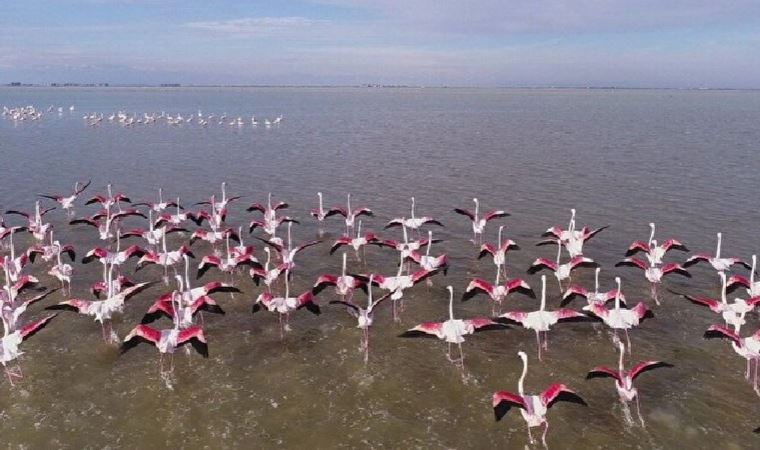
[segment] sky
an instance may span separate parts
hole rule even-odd
[[[336,85],[383,84],[440,86],[574,86],[760,88],[760,0],[268,0],[254,1],[206,0],[11,0],[0,5],[0,83],[107,82],[118,84],[155,84]]]

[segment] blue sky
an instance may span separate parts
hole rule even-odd
[[[66,81],[77,82],[223,84],[319,84],[336,85],[373,83],[430,85],[515,86],[591,86],[760,88],[760,1],[756,0],[415,0],[276,0],[250,1],[204,0],[19,0],[5,3],[0,10],[0,83],[19,81],[39,83]]]

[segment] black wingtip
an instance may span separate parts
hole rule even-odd
[[[507,402],[503,401],[497,405],[493,409],[494,411],[495,421],[498,422],[508,413],[512,406]]]

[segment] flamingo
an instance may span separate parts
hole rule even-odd
[[[363,308],[350,301],[338,300],[333,300],[328,303],[333,304],[341,304],[345,306],[348,313],[357,319],[357,328],[362,329],[363,333],[361,344],[361,349],[364,353],[364,358],[365,364],[368,360],[369,350],[369,328],[374,324],[374,311],[376,307],[386,299],[390,297],[390,294],[387,294],[378,299],[373,300],[371,285],[373,281],[373,275],[370,275],[368,286],[368,296],[367,307]]]
[[[81,224],[89,225],[97,229],[101,240],[105,240],[113,238],[115,236],[112,230],[112,225],[121,219],[128,216],[139,216],[144,218],[148,218],[144,214],[134,209],[129,209],[113,213],[108,208],[91,216],[72,220],[69,223],[70,225]]]
[[[448,346],[447,356],[450,362],[461,364],[464,368],[464,357],[461,343],[465,341],[464,336],[469,334],[490,329],[499,329],[504,327],[502,325],[488,318],[483,317],[470,319],[455,319],[453,311],[453,301],[454,295],[452,286],[446,286],[449,293],[449,319],[443,322],[427,322],[421,323],[403,333],[400,337],[415,337],[421,335],[431,335],[447,342]],[[451,344],[458,344],[460,358],[454,360],[451,355]]]
[[[217,243],[223,241],[228,237],[239,243],[240,241],[240,235],[230,228],[213,230],[197,229],[191,234],[189,246],[192,246],[198,239],[210,243],[215,250]]]
[[[402,226],[403,236],[403,241],[389,240],[384,240],[378,245],[393,248],[400,253],[403,260],[410,258],[413,252],[420,250],[423,247],[429,245],[430,239],[409,240],[407,230],[405,226]],[[443,242],[441,240],[437,239],[431,242],[435,243]]]
[[[621,402],[625,405],[635,399],[637,410],[637,414],[642,426],[645,426],[643,418],[641,414],[639,396],[637,388],[632,383],[638,376],[647,371],[663,367],[674,367],[666,362],[648,360],[636,364],[630,371],[626,371],[624,367],[624,361],[625,347],[622,342],[618,342],[619,352],[619,360],[618,369],[614,370],[604,366],[597,366],[591,369],[586,378],[588,379],[604,377],[612,377],[615,381],[615,386]]]
[[[350,235],[353,230],[356,219],[361,216],[375,216],[372,210],[368,208],[364,207],[359,207],[352,209],[351,204],[351,196],[350,192],[347,196],[347,205],[345,209],[341,208],[338,208],[339,212],[345,219],[344,221],[346,226],[346,235]]]
[[[225,239],[227,251],[225,257],[210,255],[204,256],[199,264],[196,279],[201,278],[210,267],[215,267],[221,271],[229,275],[231,279],[236,269],[240,266],[246,265],[249,266],[260,266],[258,261],[252,254],[244,255],[234,255],[231,250],[229,243],[230,238],[229,234]]]
[[[105,342],[109,342],[109,334],[111,341],[115,340],[115,336],[112,329],[111,320],[114,314],[123,312],[125,306],[125,302],[135,295],[153,284],[153,282],[143,282],[127,288],[116,294],[112,288],[106,299],[93,301],[73,298],[45,308],[49,310],[71,310],[81,314],[93,317],[95,321],[99,322],[101,326],[102,336]],[[113,277],[109,271],[109,278]]]
[[[100,295],[105,294],[107,295],[110,292],[117,293],[121,292],[124,288],[130,287],[136,284],[125,276],[121,275],[109,280],[109,271],[107,265],[103,265],[103,280],[92,284],[89,290],[96,299],[100,299]]]
[[[438,270],[429,271],[424,269],[420,269],[409,275],[402,275],[403,267],[403,258],[399,264],[399,268],[396,276],[390,276],[374,275],[373,282],[382,289],[390,292],[391,296],[394,321],[399,322],[400,318],[398,314],[397,302],[403,300],[404,292],[414,286],[418,283],[437,273]]]
[[[525,352],[519,351],[518,355],[523,363],[523,369],[518,384],[518,394],[507,391],[496,391],[492,397],[492,404],[497,422],[500,421],[508,412],[511,407],[518,407],[528,427],[529,442],[533,445],[534,441],[531,432],[531,428],[543,425],[544,429],[542,436],[542,442],[547,448],[546,437],[549,425],[546,416],[548,409],[559,401],[566,401],[586,406],[586,402],[572,390],[568,389],[566,385],[558,383],[554,383],[538,395],[524,394],[524,380],[527,374],[528,366],[528,359]]]
[[[532,298],[536,298],[535,294],[528,284],[524,280],[517,278],[511,280],[507,279],[503,284],[498,284],[492,285],[484,280],[479,278],[475,278],[470,281],[462,298],[462,301],[466,301],[480,293],[486,294],[493,302],[492,309],[492,315],[497,315],[497,307],[500,309],[502,303],[511,292],[519,292]]]
[[[259,203],[255,203],[251,205],[245,210],[249,212],[253,211],[257,211],[261,212],[264,216],[264,222],[270,222],[276,220],[276,212],[281,209],[289,208],[289,204],[285,202],[279,202],[275,205],[272,205],[271,192],[268,195],[267,205],[265,206]]]
[[[347,303],[352,303],[353,294],[356,289],[362,288],[366,289],[365,283],[359,278],[346,274],[346,253],[342,254],[342,270],[340,276],[326,275],[321,275],[315,283],[311,291],[315,296],[328,286],[335,286],[336,291],[343,301]]]
[[[180,329],[176,326],[170,329],[165,329],[159,330],[144,324],[139,324],[126,336],[124,341],[121,346],[121,353],[123,354],[141,342],[146,342],[155,346],[159,352],[159,369],[160,373],[164,373],[163,366],[163,355],[169,353],[172,357],[172,364],[169,372],[173,372],[173,353],[180,346],[190,343],[196,351],[206,359],[208,356],[208,348],[205,335],[201,327],[197,326],[192,326],[184,329]]]
[[[262,280],[270,293],[271,291],[271,287],[281,274],[288,270],[288,265],[283,263],[276,265],[270,269],[271,257],[271,252],[268,246],[263,249],[267,255],[267,259],[263,267],[251,267],[249,273],[251,277],[258,287]]]
[[[383,245],[383,243],[378,239],[374,233],[369,232],[362,235],[361,233],[362,221],[359,220],[356,232],[356,236],[353,238],[347,235],[343,235],[334,242],[330,250],[331,255],[337,250],[344,245],[352,247],[355,252],[357,260],[360,259],[359,255],[359,251],[367,245]]]
[[[566,263],[560,265],[561,250],[562,248],[560,244],[557,244],[557,254],[556,263],[545,258],[538,258],[533,262],[528,270],[528,274],[534,274],[544,269],[552,271],[558,283],[561,293],[563,290],[562,285],[562,281],[566,279],[571,279],[571,272],[580,267],[598,267],[598,264],[590,258],[582,256],[577,256],[573,257]]]
[[[56,253],[57,263],[51,267],[51,268],[47,273],[57,279],[61,282],[61,288],[65,294],[70,295],[71,291],[71,281],[73,274],[73,269],[71,265],[62,262],[61,252]],[[56,244],[60,245],[56,240]],[[68,289],[65,288],[68,284]]]
[[[65,196],[61,194],[37,194],[41,197],[51,199],[60,205],[62,209],[66,211],[70,214],[73,214],[74,203],[82,192],[91,184],[91,180],[80,187],[80,183],[77,181],[74,186],[74,190],[72,194],[68,196]]]
[[[509,250],[519,250],[520,248],[515,242],[510,239],[502,242],[502,233],[505,226],[501,225],[498,232],[498,242],[496,246],[489,243],[482,244],[480,248],[479,260],[489,253],[492,257],[492,260],[497,269],[497,282],[501,272],[503,271],[505,279],[507,278],[506,265],[506,255]]]
[[[121,234],[121,238],[136,237],[142,238],[151,246],[155,246],[159,244],[164,235],[179,232],[188,232],[187,229],[177,226],[167,224],[157,228],[155,227],[152,215],[153,209],[149,210],[148,225],[149,229],[135,228]]]
[[[142,324],[147,324],[157,320],[164,315],[179,323],[178,327],[183,330],[194,325],[194,317],[198,312],[203,311],[219,314],[225,314],[224,310],[213,299],[207,295],[193,296],[190,291],[186,289],[184,282],[181,276],[176,276],[179,288],[177,291],[160,296],[149,308],[141,321]],[[175,300],[174,295],[180,297]]]
[[[485,229],[486,224],[493,219],[510,216],[508,213],[502,210],[495,210],[487,212],[481,218],[479,215],[479,201],[477,198],[473,198],[475,205],[475,211],[473,213],[468,210],[459,208],[454,209],[455,213],[466,216],[470,219],[473,232],[473,237],[472,242],[476,244],[480,244],[482,240],[482,235]]]
[[[741,265],[747,269],[751,269],[751,266],[744,261],[738,258],[726,258],[721,256],[722,233],[718,232],[717,235],[717,244],[716,251],[714,256],[703,254],[697,254],[687,259],[683,266],[685,267],[689,267],[700,262],[708,262],[717,272],[724,272],[729,269],[734,265]]]
[[[178,197],[176,201],[176,210],[175,214],[165,213],[160,214],[153,227],[159,227],[165,224],[176,226],[180,226],[189,219],[198,226],[201,226],[203,218],[197,214],[189,211],[183,211],[181,208],[180,198]]]
[[[415,216],[415,198],[411,196],[411,215],[409,218],[403,217],[397,217],[388,222],[384,228],[386,229],[399,226],[403,226],[409,229],[417,231],[424,225],[427,224],[437,225],[443,227],[443,225],[440,221],[428,216],[423,216],[419,217]]]
[[[62,253],[66,253],[72,262],[75,260],[76,254],[73,245],[61,245],[59,241],[53,239],[53,230],[50,230],[49,237],[49,245],[36,244],[28,248],[26,253],[30,262],[34,263],[37,255],[40,255],[45,262],[49,262],[51,261]]]
[[[299,309],[304,308],[316,315],[321,313],[319,306],[313,301],[314,297],[311,291],[307,291],[296,297],[290,297],[289,284],[289,270],[286,270],[285,283],[285,297],[275,297],[271,292],[265,292],[259,295],[255,301],[252,309],[252,313],[258,312],[263,305],[268,311],[277,313],[279,316],[281,340],[284,338],[284,332],[290,330],[289,323],[289,316],[291,312]]]
[[[182,210],[182,206],[175,201],[165,201],[163,197],[163,189],[159,187],[158,194],[159,192],[159,198],[158,202],[151,202],[147,201],[135,203],[131,204],[134,206],[147,206],[151,212],[161,213],[165,210],[171,207],[176,207]]]
[[[566,248],[570,257],[582,256],[583,252],[583,245],[589,240],[608,227],[607,225],[593,230],[585,226],[580,230],[576,230],[575,221],[576,210],[571,208],[571,219],[567,230],[563,230],[558,226],[551,227],[541,236],[546,237],[552,237],[536,243],[538,246],[558,243]]]
[[[0,339],[0,362],[3,366],[12,387],[14,378],[22,378],[23,376],[19,365],[15,371],[11,371],[8,367],[8,363],[17,359],[23,353],[19,348],[20,344],[44,327],[57,315],[52,314],[40,319],[29,323],[9,334],[7,334]]]
[[[548,350],[548,342],[547,335],[552,325],[562,321],[585,317],[583,314],[569,309],[562,308],[555,311],[546,311],[546,276],[542,275],[541,279],[542,283],[541,300],[539,310],[531,312],[510,311],[498,316],[499,318],[518,323],[526,329],[535,330],[538,349],[538,359],[542,360],[542,345],[544,350]],[[541,334],[543,332],[543,345],[542,343]]]
[[[620,278],[616,276],[615,280],[617,285],[617,292],[613,309],[607,309],[605,306],[597,304],[591,306],[590,311],[592,314],[602,320],[608,327],[612,328],[616,336],[617,330],[621,329],[625,331],[629,354],[631,351],[631,345],[629,337],[628,330],[639,325],[645,319],[654,317],[653,313],[649,310],[643,302],[641,302],[631,309],[620,309],[622,295]]]
[[[318,208],[310,210],[310,215],[316,219],[319,223],[321,229],[326,218],[336,215],[342,214],[340,208],[332,207],[334,208],[325,209],[323,205],[323,197],[322,192],[317,192],[318,200]]]
[[[43,209],[40,208],[40,201],[35,201],[35,210],[34,214],[16,210],[8,210],[4,213],[9,214],[20,215],[26,218],[28,223],[26,228],[33,236],[38,241],[43,241],[46,237],[48,230],[53,226],[49,223],[44,223],[42,218],[51,211],[57,209],[54,207]]]
[[[167,251],[166,238],[165,234],[162,238],[162,251],[146,251],[140,258],[136,266],[135,271],[142,269],[146,264],[157,264],[163,267],[164,275],[164,283],[168,285],[168,268],[173,267],[182,260],[183,256],[187,255],[193,258],[195,257],[188,246],[182,245],[179,249],[172,251]]]
[[[12,282],[16,282],[21,275],[21,272],[29,262],[29,257],[25,252],[17,256],[16,257],[15,248],[13,241],[13,232],[12,232],[9,239],[10,255],[5,255],[0,262],[0,266],[7,269],[7,275]]]
[[[235,196],[227,197],[226,188],[226,182],[222,182],[221,185],[222,197],[220,201],[216,202],[213,198],[211,202],[205,201],[196,203],[196,205],[208,205],[212,206],[212,210],[217,211],[225,210],[229,204],[243,197],[241,196]]]
[[[727,280],[724,272],[719,272],[721,283],[721,298],[717,299],[701,296],[694,296],[671,291],[676,294],[695,304],[706,307],[716,314],[720,314],[727,325],[731,325],[737,334],[742,326],[746,323],[744,318],[747,312],[751,311],[760,301],[760,297],[755,297],[745,300],[739,298],[735,299],[734,303],[729,304],[726,297],[727,293]]]
[[[422,255],[416,251],[412,251],[408,257],[424,269],[429,271],[438,270],[442,270],[445,276],[447,274],[448,268],[448,257],[445,253],[436,257],[430,256],[431,245],[433,244],[432,231],[428,231],[428,236],[425,255]],[[429,279],[427,283],[431,283]]]
[[[688,278],[692,278],[688,271],[682,266],[675,263],[671,263],[665,264],[661,267],[647,265],[644,261],[634,257],[627,257],[622,261],[615,264],[615,267],[626,266],[636,267],[644,271],[644,275],[651,285],[651,294],[657,305],[661,305],[659,299],[657,292],[657,285],[662,282],[662,278],[671,274],[677,274]]]
[[[295,267],[295,263],[294,259],[296,255],[307,248],[321,243],[323,241],[317,240],[313,241],[294,247],[292,245],[292,238],[291,234],[292,222],[288,222],[287,245],[272,241],[272,239],[266,240],[259,238],[260,240],[277,251],[280,257],[281,263],[288,265],[288,270],[292,272]]]
[[[120,234],[117,232],[117,244],[116,251],[113,251],[99,247],[97,247],[89,251],[82,259],[82,264],[87,264],[97,259],[101,264],[115,266],[118,268],[129,260],[130,258],[143,256],[146,252],[137,245],[132,245],[122,251],[120,248]]]
[[[22,315],[31,304],[38,302],[57,290],[57,289],[46,291],[34,297],[24,301],[20,301],[18,297],[21,292],[32,285],[37,284],[37,280],[31,277],[25,277],[17,283],[11,284],[6,276],[6,282],[0,291],[0,317],[3,323],[4,335],[10,334],[16,330],[20,316]]]
[[[609,302],[614,300],[618,293],[617,289],[611,289],[605,292],[599,292],[599,275],[601,268],[597,267],[595,270],[595,287],[593,293],[580,286],[576,285],[570,285],[563,295],[562,299],[561,306],[568,304],[573,298],[577,296],[585,298],[587,300],[587,304],[582,309],[586,311],[590,310],[591,306],[595,304],[604,306]],[[625,305],[625,296],[620,292],[621,299],[620,300],[623,305]]]
[[[746,359],[747,365],[745,377],[748,381],[751,376],[751,362],[754,361],[755,368],[754,373],[753,387],[756,393],[760,396],[760,390],[758,387],[758,362],[760,359],[760,329],[753,334],[747,337],[741,337],[735,332],[725,327],[718,325],[711,325],[703,336],[706,338],[726,338],[730,340],[733,350],[740,356]]]
[[[733,275],[728,279],[727,284],[730,291],[740,285],[745,287],[747,294],[751,297],[755,297],[760,296],[760,281],[755,281],[757,261],[757,256],[752,254],[752,265],[750,271],[750,280],[740,275]]]
[[[661,264],[664,256],[669,250],[677,250],[686,252],[690,251],[680,241],[673,239],[669,239],[658,245],[657,241],[654,240],[655,228],[655,223],[649,223],[650,229],[650,234],[648,242],[638,241],[634,241],[629,247],[626,256],[632,256],[639,252],[644,252],[646,256],[650,266],[655,266]]]
[[[131,203],[131,199],[122,193],[118,193],[115,195],[113,195],[112,190],[112,185],[108,183],[107,188],[107,194],[105,195],[98,194],[86,201],[86,205],[97,203],[101,205],[105,209],[110,209],[110,207],[118,204],[122,202]]]

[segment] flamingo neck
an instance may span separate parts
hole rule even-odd
[[[372,291],[372,287],[373,279],[374,275],[370,275],[367,288],[368,288],[368,311],[372,308],[373,300]]]
[[[432,242],[432,231],[428,231],[428,239],[426,251],[426,256],[428,256],[429,258]]]
[[[404,265],[404,260],[400,253],[400,261],[398,271],[397,273],[397,277],[400,277],[402,274],[403,269]]]
[[[323,201],[321,191],[319,194],[318,192],[319,208],[320,213],[324,213],[323,206]]]
[[[718,233],[717,238],[717,245],[715,259],[720,258],[721,250],[722,238],[722,234],[720,233]]]
[[[288,248],[289,250],[292,248],[291,231],[292,226],[292,222],[288,222]]]
[[[350,201],[351,199],[351,195],[349,194],[347,194],[347,212],[350,216],[351,212],[351,205]]]
[[[222,185],[222,201],[225,202],[226,200],[226,183],[223,182]]]
[[[475,207],[475,215],[474,213],[475,220],[477,220],[479,216],[479,201],[476,199],[474,199]]]
[[[356,238],[359,238],[361,235],[362,222],[361,219],[358,223],[356,235]]]
[[[540,311],[544,311],[545,310],[546,300],[546,275],[542,276],[542,290],[540,307]]]
[[[599,276],[600,270],[598,267],[595,271],[595,294],[598,294],[599,290]]]
[[[558,267],[560,264],[561,253],[562,247],[561,241],[558,240],[557,242],[558,250],[557,252],[556,263]]]
[[[411,199],[411,218],[414,219],[415,217],[415,199],[413,196]]]
[[[522,359],[523,363],[523,369],[520,377],[518,383],[518,392],[520,396],[524,396],[524,380],[527,374],[528,368],[527,358],[523,357]]]
[[[163,203],[162,188],[159,188],[159,202],[160,204]]]
[[[405,245],[407,242],[408,244],[408,238],[406,226],[402,224],[403,236]]]
[[[189,266],[189,257],[185,254],[183,257],[185,264],[185,280],[186,290],[190,290]]]
[[[618,346],[619,348],[620,353],[619,358],[619,372],[622,374],[624,370],[624,359],[625,347],[624,345],[621,341]]]
[[[152,209],[149,209],[148,213],[149,215],[149,231],[152,232],[154,231],[154,226],[153,222]]]
[[[453,289],[450,285],[448,288],[449,292],[449,312],[450,320],[454,321],[453,306]]]
[[[271,254],[268,247],[267,248],[266,246],[265,251],[267,254],[267,258],[264,269],[265,269],[266,272],[268,272],[270,263],[271,261]]]
[[[750,283],[752,287],[754,284],[757,259],[756,255],[752,255],[752,267],[750,277]]]
[[[722,287],[721,292],[721,300],[724,305],[728,304],[727,303],[726,293],[727,285],[726,277],[724,272],[721,272],[720,275]]]
[[[499,227],[498,236],[498,246],[500,250],[502,246],[502,236],[503,226],[501,226]]]
[[[650,227],[650,234],[648,242],[648,246],[651,248],[654,237],[655,231],[655,226],[653,222]]]
[[[15,247],[13,241],[13,237],[14,233],[15,232],[11,231],[10,236],[10,248],[11,260],[15,260]]]
[[[346,263],[347,259],[345,251],[343,254],[342,261],[342,276],[345,277],[346,275]]]
[[[286,299],[289,298],[289,279],[288,281],[289,275],[289,270],[286,270],[285,277],[285,297]]]
[[[621,283],[619,278],[616,278],[617,290],[615,298],[615,302],[614,307],[616,311],[620,311],[620,303],[621,287]]]

